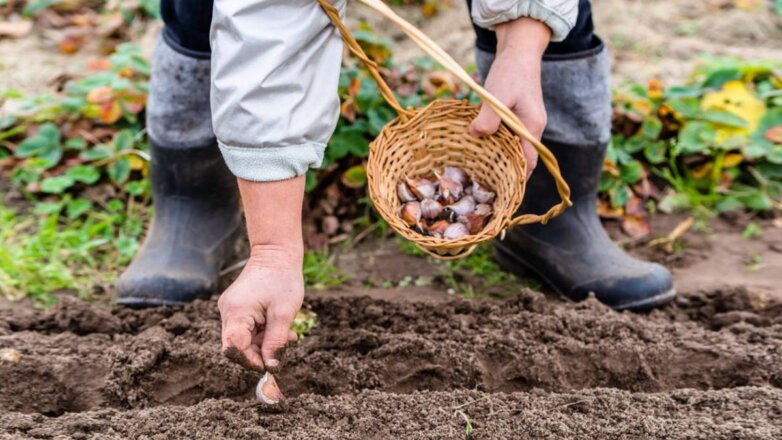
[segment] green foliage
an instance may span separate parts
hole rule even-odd
[[[63,94],[56,97],[22,97],[20,104],[22,112],[0,127],[0,139],[6,140],[0,150],[0,154],[17,158],[10,177],[13,182],[33,193],[62,194],[66,192],[78,193],[80,189],[104,180],[113,183],[118,192],[125,192],[130,181],[143,179],[147,171],[148,150],[140,118],[146,101],[149,66],[137,46],[123,45],[107,61],[91,64],[91,75],[67,83]]]
[[[303,270],[305,285],[308,289],[321,290],[341,284],[348,278],[334,265],[334,256],[329,254],[325,251],[308,251],[304,253]]]
[[[662,212],[684,209],[709,212],[745,209],[752,211],[766,211],[780,208],[782,197],[782,63],[769,61],[750,62],[731,59],[705,59],[695,70],[690,84],[665,88],[658,80],[652,80],[646,88],[636,84],[614,96],[615,120],[614,135],[601,181],[602,199],[601,214],[622,217],[645,215],[642,202],[654,202]],[[673,190],[662,194],[660,188],[667,185]]]
[[[489,296],[502,297],[507,296],[519,291],[522,287],[541,288],[540,284],[533,280],[528,279],[520,280],[510,273],[505,271],[494,261],[491,243],[482,243],[466,258],[448,261],[432,260],[438,267],[436,275],[448,289],[452,289],[454,293],[467,298],[481,298]],[[399,238],[398,243],[401,251],[406,254],[421,257],[428,256],[413,243]]]
[[[94,292],[106,291],[113,280],[118,269],[128,263],[137,249],[147,212],[143,206],[126,207],[120,200],[112,200],[102,207],[96,206],[89,200],[66,197],[58,202],[40,202],[31,213],[22,215],[11,208],[0,205],[0,294],[11,299],[29,297],[38,305],[48,305],[54,302],[54,292],[66,290],[75,291],[87,298]]]

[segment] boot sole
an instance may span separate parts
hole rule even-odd
[[[521,278],[534,274],[550,287],[561,297],[569,301],[574,301],[563,292],[543,274],[505,248],[500,243],[495,243],[496,252],[495,259],[502,268]],[[674,287],[657,295],[630,303],[617,306],[610,306],[613,310],[621,311],[625,310],[632,311],[646,311],[663,305],[669,302],[675,298],[677,293]]]
[[[117,300],[116,304],[122,306],[134,308],[159,307],[165,306],[168,307],[181,307],[187,304],[186,302],[168,300],[160,298],[146,298],[124,297]]]

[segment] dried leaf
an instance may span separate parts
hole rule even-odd
[[[782,125],[778,125],[768,129],[764,134],[765,139],[773,143],[778,144],[782,144]]]
[[[597,209],[598,215],[603,218],[618,219],[622,217],[624,213],[623,207],[614,207],[608,202],[604,200],[598,200]]]
[[[620,226],[624,233],[635,239],[645,237],[651,233],[651,229],[647,220],[644,216],[640,215],[627,214],[621,219]]]

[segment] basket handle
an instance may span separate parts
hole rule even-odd
[[[540,159],[554,179],[561,201],[542,215],[524,214],[510,220],[508,227],[524,224],[539,222],[544,223],[563,212],[567,207],[572,206],[569,187],[562,177],[558,163],[551,151],[535,138],[513,112],[481,86],[448,54],[420,30],[399,16],[381,0],[359,0],[400,27],[405,34],[448,71],[468,85],[488,105],[498,114],[503,122],[518,135],[530,142],[537,151]],[[383,96],[398,113],[403,122],[410,117],[411,112],[403,109],[379,73],[376,63],[369,59],[341,20],[337,9],[326,0],[317,0],[330,18],[338,28],[349,50],[362,60],[379,86]]]

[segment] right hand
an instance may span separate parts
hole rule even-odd
[[[298,335],[289,328],[302,304],[304,293],[301,256],[287,250],[278,248],[267,248],[256,246],[253,250],[247,264],[237,279],[221,296],[218,302],[222,323],[222,353],[232,360],[248,368],[263,371],[270,369],[274,370],[280,365],[276,357],[277,351],[290,342],[296,341]]]

